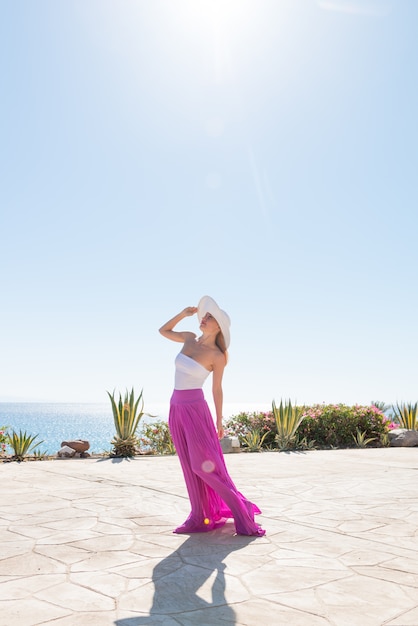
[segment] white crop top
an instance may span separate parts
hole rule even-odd
[[[205,381],[211,372],[202,365],[192,358],[180,352],[175,359],[175,381],[174,388],[177,390],[197,389],[202,388]]]

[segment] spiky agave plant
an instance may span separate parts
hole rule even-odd
[[[373,437],[369,437],[365,436],[367,435],[366,431],[360,431],[359,428],[356,428],[356,435],[352,434],[355,443],[358,448],[363,448],[367,447],[367,445],[375,440],[375,438]]]
[[[268,433],[268,431],[263,434],[262,435],[259,429],[252,429],[247,432],[243,439],[244,450],[250,452],[260,452],[262,449],[264,441]]]
[[[280,450],[285,450],[294,442],[296,431],[303,419],[304,415],[302,407],[293,406],[290,400],[284,403],[284,405],[282,399],[278,408],[273,399],[272,406],[273,414],[276,422],[277,434],[275,438]]]
[[[13,451],[12,459],[18,461],[23,461],[30,451],[36,446],[44,442],[42,441],[36,441],[39,435],[29,435],[26,431],[22,432],[21,429],[18,434],[16,431],[12,430],[7,436],[7,440],[8,446],[9,444]]]
[[[413,430],[417,430],[418,426],[418,401],[414,405],[411,403],[393,405],[393,410],[396,417],[399,421],[401,427],[405,429]]]
[[[115,399],[115,392],[111,393],[107,392],[111,402],[116,434],[111,443],[113,447],[113,455],[118,456],[129,457],[134,456],[137,450],[138,440],[136,433],[140,420],[144,413],[143,390],[135,401],[134,387],[133,387],[130,394],[126,391],[123,401],[120,392],[118,403]]]

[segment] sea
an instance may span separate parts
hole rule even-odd
[[[90,445],[89,453],[98,454],[112,450],[111,442],[115,434],[113,415],[110,402],[101,404],[77,403],[9,403],[1,402],[0,407],[0,428],[5,427],[9,430],[22,431],[33,436],[37,435],[35,449],[50,455],[54,455],[60,450],[62,441],[74,439],[81,439],[89,441]],[[145,415],[141,418],[141,422],[153,421],[157,419],[168,419],[163,415],[152,414],[152,417]]]
[[[112,448],[111,442],[115,434],[113,416],[110,403],[53,403],[31,402],[0,402],[0,429],[5,426],[8,430],[21,431],[33,436],[37,435],[34,450],[50,455],[54,455],[60,450],[62,441],[74,439],[80,439],[89,441],[90,445],[89,453],[95,454],[108,453]],[[140,434],[142,424],[160,420],[166,421],[168,417],[168,405],[147,405],[147,414],[143,415],[138,430]],[[224,406],[224,416],[230,416],[235,415],[242,411],[269,410],[267,405],[256,403],[254,404],[228,404]],[[214,415],[214,407],[210,401],[209,407]]]

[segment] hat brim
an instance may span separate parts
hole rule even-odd
[[[223,335],[226,347],[228,350],[230,343],[230,319],[227,313],[221,309],[213,299],[209,296],[203,296],[198,303],[198,309],[197,314],[200,323],[206,313],[210,313],[216,320],[220,328]]]

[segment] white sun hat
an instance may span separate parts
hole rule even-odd
[[[219,307],[217,303],[209,296],[203,296],[198,303],[198,309],[197,314],[200,323],[206,313],[210,313],[216,320],[220,328],[224,338],[226,347],[228,350],[230,343],[230,326],[231,322],[227,313]]]

